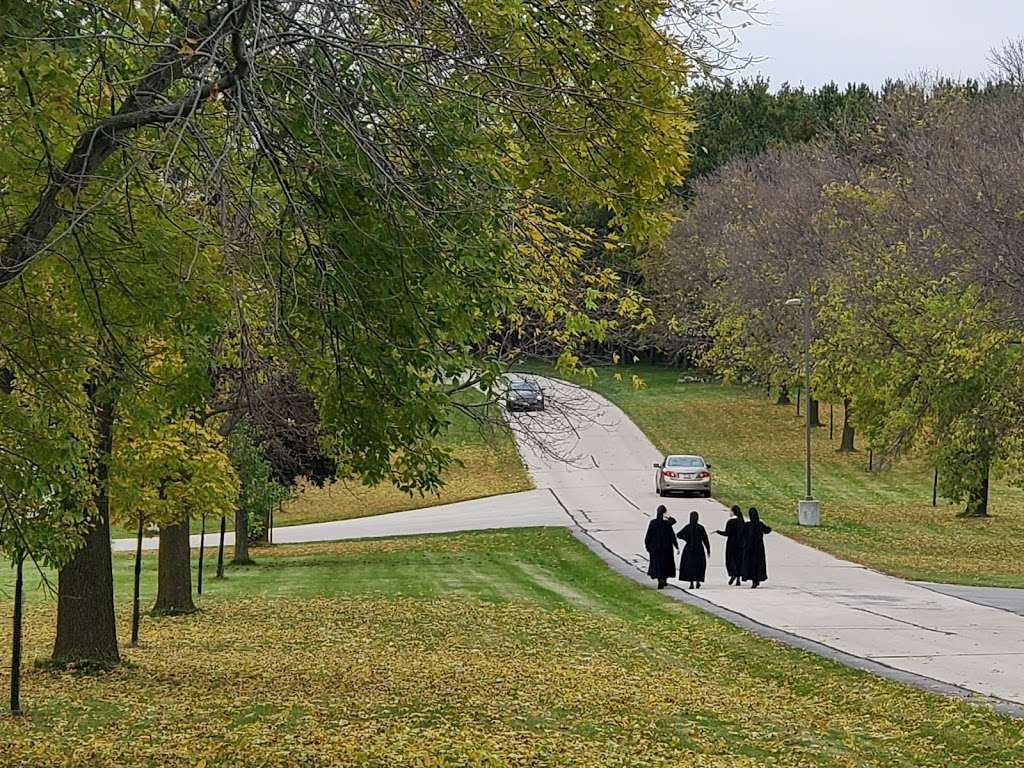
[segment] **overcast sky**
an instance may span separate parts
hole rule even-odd
[[[1024,0],[761,0],[763,24],[739,31],[743,46],[750,55],[765,58],[744,74],[765,74],[776,87],[785,82],[814,86],[834,80],[842,84],[852,81],[880,85],[886,78],[937,72],[953,76],[982,76],[988,71],[987,52],[1008,38],[1024,36]]]

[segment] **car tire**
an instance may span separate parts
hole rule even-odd
[[[659,487],[657,490],[658,495],[661,497],[665,497],[668,495],[667,491]]]
[[[702,494],[704,498],[711,498],[712,494],[711,490],[709,489],[705,491]]]

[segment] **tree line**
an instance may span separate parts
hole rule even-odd
[[[666,248],[650,258],[655,313],[696,341],[689,348],[694,357],[731,380],[756,382],[778,391],[782,399],[799,384],[803,321],[786,300],[798,297],[812,302],[815,397],[846,404],[843,447],[852,450],[858,433],[882,463],[911,452],[926,456],[938,472],[939,490],[968,516],[987,515],[991,481],[999,476],[1019,484],[1024,448],[1022,313],[1024,206],[1019,180],[1024,169],[1020,125],[1024,96],[1009,72],[987,84],[943,82],[892,85],[875,97],[868,117],[843,124],[811,140],[769,147],[760,153],[735,157],[693,183]]]

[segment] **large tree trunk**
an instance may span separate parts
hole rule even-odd
[[[234,556],[232,560],[232,564],[237,565],[247,565],[253,562],[249,554],[248,527],[246,513],[240,510],[236,510],[235,523],[235,539]]]
[[[196,607],[192,599],[191,566],[189,540],[189,528],[187,522],[161,526],[160,533],[158,560],[158,593],[153,613],[167,615],[187,614],[195,611]]]
[[[778,398],[777,397],[776,405],[790,405],[792,402],[790,398],[789,391],[787,386],[784,385],[780,387]]]
[[[984,474],[982,479],[972,491],[968,499],[967,506],[960,516],[963,517],[988,517],[989,483],[990,465],[986,463]]]
[[[270,542],[271,515],[271,511],[268,504],[262,515],[262,529],[253,543],[257,546],[269,546]]]
[[[120,662],[116,631],[109,523],[109,493],[108,482],[114,418],[114,402],[110,396],[97,404],[97,387],[91,382],[86,389],[95,410],[96,434],[96,456],[92,471],[96,486],[95,505],[96,513],[83,545],[59,572],[56,637],[52,657],[55,662],[62,664],[84,663],[114,666]]]
[[[855,430],[850,421],[850,415],[852,407],[849,399],[844,399],[844,411],[841,444],[837,451],[848,453],[855,452]]]
[[[819,401],[815,398],[811,397],[808,399],[807,406],[810,410],[810,423],[812,427],[820,427],[824,426],[823,422],[820,419]]]

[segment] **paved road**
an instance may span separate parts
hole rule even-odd
[[[997,608],[1024,616],[1024,589],[1012,588],[981,587],[938,584],[927,582],[914,582],[918,586],[977,604]]]
[[[566,515],[550,491],[544,489],[384,515],[331,522],[273,528],[273,539],[276,544],[438,533],[499,528],[562,526],[566,524]],[[115,539],[112,543],[113,551],[135,551],[136,539]],[[143,549],[152,550],[158,548],[158,537],[144,538]],[[207,532],[206,545],[216,544],[217,535]],[[234,534],[229,531],[224,539],[227,545],[234,545]],[[190,540],[193,548],[199,547],[200,537],[194,534]]]
[[[724,540],[713,535],[707,585],[693,594],[725,617],[806,648],[835,651],[842,660],[863,659],[870,667],[918,682],[937,681],[941,690],[964,689],[1003,701],[1024,704],[1024,616],[978,603],[994,599],[992,593],[957,594],[960,588],[943,588],[902,581],[841,560],[774,533],[765,537],[770,579],[757,590],[728,586],[723,562]],[[576,529],[596,550],[634,574],[647,568],[641,540],[648,520],[660,500],[653,489],[653,465],[661,456],[642,432],[615,406],[587,391],[551,381],[547,397],[554,407],[543,413],[517,415],[514,425],[517,442],[538,490],[494,498],[355,520],[275,529],[274,540],[278,543],[447,532],[475,529],[561,525]],[[709,532],[724,525],[729,511],[713,499],[664,499],[672,514],[681,521],[696,509]],[[114,549],[132,550],[133,540],[117,540]],[[1013,591],[999,600],[1017,600]],[[146,540],[147,548],[156,547],[156,540]]]
[[[724,540],[712,534],[713,554],[709,564],[708,583],[697,594],[703,599],[752,621],[891,668],[1008,701],[1024,703],[1024,617],[884,575],[834,557],[774,533],[765,537],[770,579],[757,590],[728,586],[724,565]],[[521,416],[547,435],[561,435],[554,452],[576,459],[567,465],[520,438],[520,448],[538,488],[551,488],[578,526],[609,551],[645,571],[647,558],[642,549],[642,534],[647,521],[660,501],[654,490],[652,464],[660,459],[658,451],[626,416],[611,404],[591,395],[600,406],[598,417],[585,423],[557,423],[563,416],[553,413]],[[685,522],[691,510],[697,510],[708,532],[724,526],[729,511],[713,499],[664,499],[675,519]],[[582,397],[579,391],[560,384],[551,386],[551,401]],[[680,446],[679,450],[695,450],[700,446]]]

